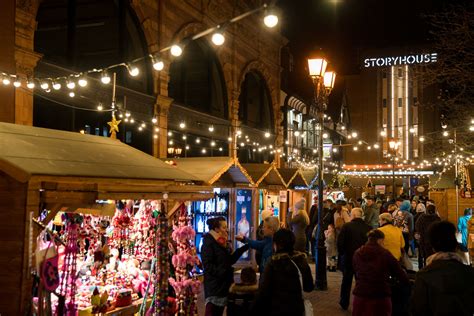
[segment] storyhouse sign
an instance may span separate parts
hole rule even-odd
[[[430,53],[428,54],[416,54],[400,56],[390,57],[386,57],[368,58],[364,59],[364,68],[377,67],[392,66],[403,65],[424,64],[437,62],[437,58],[438,54],[436,53]]]

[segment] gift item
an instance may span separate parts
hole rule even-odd
[[[128,289],[123,289],[119,291],[118,291],[115,298],[115,306],[117,307],[121,307],[128,306],[132,304],[132,291]]]

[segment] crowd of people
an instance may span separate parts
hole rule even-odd
[[[256,241],[239,235],[235,238],[246,245],[233,252],[228,243],[227,224],[223,218],[210,219],[208,223],[210,231],[206,237],[201,251],[204,269],[204,279],[206,303],[206,315],[222,315],[227,304],[227,315],[312,315],[311,304],[304,300],[303,291],[309,292],[315,289],[309,263],[316,254],[318,229],[324,229],[322,236],[326,249],[328,272],[342,271],[339,306],[346,311],[353,296],[352,315],[474,315],[474,269],[470,266],[467,243],[468,235],[468,223],[472,215],[472,209],[467,209],[459,220],[457,228],[450,222],[442,221],[432,200],[414,197],[410,200],[404,196],[392,201],[366,196],[362,199],[343,201],[325,200],[322,215],[318,217],[317,199],[307,215],[304,198],[297,202],[287,216],[285,229],[280,223],[279,219],[270,213],[263,213]],[[250,248],[255,249],[260,277],[258,282],[252,267],[244,268],[241,273],[241,283],[233,285],[233,265],[242,253]],[[414,271],[412,260],[416,256],[418,260],[418,272]],[[355,276],[355,288],[352,283]]]

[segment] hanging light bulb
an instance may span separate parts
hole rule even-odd
[[[181,122],[179,125],[180,128],[183,129],[187,126],[186,125],[184,122]]]
[[[420,138],[419,136],[419,141],[422,142],[426,141],[425,140],[425,139],[422,135]]]
[[[211,147],[214,147],[216,145],[215,141],[213,141],[210,143]]]
[[[278,23],[279,21],[278,16],[272,11],[274,10],[268,10],[265,12],[264,23],[267,27],[271,28],[275,27]]]
[[[208,130],[210,130],[208,131],[212,133],[214,131],[214,127],[212,124],[211,126],[209,126]]]
[[[102,103],[101,105],[100,103],[97,107],[98,112],[99,111],[102,111],[103,109]]]
[[[221,31],[218,30],[213,34],[211,39],[214,45],[219,46],[223,45],[225,41],[225,38]]]
[[[198,143],[200,143],[200,138],[196,138],[195,142]]]
[[[152,56],[153,67],[156,71],[160,71],[163,70],[164,66],[164,64],[162,60],[157,56],[153,57]]]
[[[49,86],[48,82],[44,81],[40,84],[40,86],[43,90],[47,90],[49,87]]]
[[[111,82],[111,78],[107,72],[105,71],[103,71],[101,75],[101,82],[104,84],[109,84]]]
[[[152,118],[152,123],[155,124],[157,123],[157,118],[155,117]]]
[[[173,46],[172,44],[170,51],[173,56],[177,57],[181,56],[182,52],[182,48],[179,45],[175,44]]]
[[[21,81],[19,77],[17,77],[13,83],[13,85],[17,88],[19,88],[21,85]]]
[[[142,128],[146,128],[146,124],[144,123],[142,123],[141,126]]]
[[[328,138],[328,134],[327,133],[323,133],[323,138]]]
[[[61,84],[59,82],[55,81],[53,81],[52,86],[54,90],[59,90],[61,88]]]
[[[27,88],[32,89],[34,89],[35,85],[34,81],[30,79],[31,80],[28,80],[27,84]]]
[[[70,93],[69,91],[69,97],[73,98],[74,96],[75,98],[75,93],[71,91]]]
[[[86,78],[86,76],[81,76],[78,81],[79,86],[83,87],[87,86],[88,82]]]
[[[415,131],[415,127],[414,129],[413,127],[409,129],[410,134],[411,133],[414,133]]]
[[[3,84],[5,85],[9,85],[11,82],[9,78],[10,77],[5,76],[2,81]]]
[[[127,64],[126,67],[129,72],[129,74],[133,77],[134,77],[138,76],[140,72],[138,68],[135,66],[134,66]]]
[[[130,123],[134,123],[135,121],[132,117],[130,120]]]
[[[67,88],[72,89],[76,88],[75,87],[75,82],[71,80],[68,80],[67,84]]]

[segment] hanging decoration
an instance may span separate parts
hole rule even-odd
[[[190,218],[187,213],[184,203],[180,208],[179,213],[178,222],[173,231],[172,238],[176,245],[176,251],[172,258],[172,262],[176,272],[175,278],[170,278],[170,283],[173,287],[176,293],[177,299],[177,308],[180,315],[190,316],[197,315],[197,297],[200,290],[201,284],[196,276],[194,267],[200,264],[199,258],[197,257],[194,239],[195,239],[195,232],[190,223]]]

